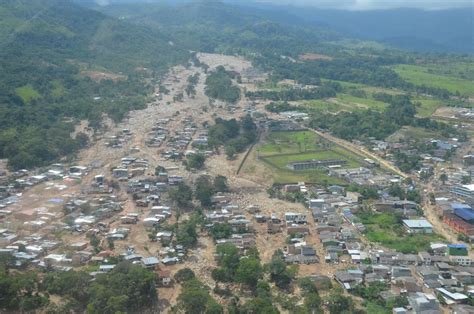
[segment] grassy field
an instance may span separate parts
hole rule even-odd
[[[351,94],[339,93],[335,99],[329,100],[317,100],[319,99],[297,102],[303,105],[315,110],[325,112],[336,113],[340,111],[350,111],[367,109],[371,109],[375,110],[382,111],[388,106],[387,104],[373,99],[369,93],[366,98],[363,98],[350,95]]]
[[[317,160],[337,159],[346,160],[348,163],[345,165],[350,168],[360,167],[361,164],[354,159],[349,158],[348,156],[343,154],[336,148],[332,148],[331,150],[325,150],[314,152],[310,152],[302,153],[287,155],[280,155],[265,157],[260,157],[265,159],[279,168],[286,168],[289,163],[294,162],[316,159]]]
[[[26,85],[15,89],[16,94],[20,97],[21,97],[23,101],[28,103],[29,102],[32,100],[41,98],[41,94],[37,91],[30,85]]]
[[[382,111],[383,110],[387,107],[387,104],[379,101],[375,100],[369,96],[366,98],[357,97],[347,94],[338,94],[336,98],[345,104],[353,104],[356,108],[354,109],[370,109]]]
[[[325,142],[313,132],[309,131],[299,131],[297,132],[273,132],[268,135],[265,140],[265,144],[258,147],[258,150],[260,154],[265,156],[277,154],[289,154],[298,153],[315,150],[321,147]]]
[[[392,67],[401,77],[416,85],[424,85],[437,88],[443,88],[453,93],[458,92],[463,95],[474,96],[474,82],[469,80],[451,76],[429,73],[429,67],[409,65],[398,65],[393,67]]]
[[[336,113],[342,110],[349,111],[353,110],[352,106],[339,103],[329,102],[325,100],[313,99],[315,100],[308,100],[300,102],[299,103],[314,110],[328,113]]]
[[[426,140],[438,138],[444,138],[439,132],[428,130],[423,128],[413,127],[407,127],[405,126],[398,131],[393,134],[386,139],[389,142],[395,143],[397,142],[404,141],[407,139],[411,139]]]
[[[347,167],[357,167],[361,165],[358,159],[349,152],[337,146],[332,145],[314,133],[309,131],[299,131],[297,132],[272,132],[265,138],[265,143],[257,147],[257,153],[262,163],[271,170],[275,183],[290,183],[302,181],[319,183],[336,184],[340,184],[344,183],[340,179],[329,177],[324,169],[311,169],[303,171],[294,171],[287,168],[287,163],[313,159],[342,159],[348,162]]]
[[[359,217],[367,228],[366,236],[369,241],[379,243],[384,246],[406,254],[409,253],[416,253],[427,250],[431,242],[438,242],[445,240],[441,236],[434,234],[414,234],[416,235],[407,234],[402,225],[401,218],[393,214],[387,213],[379,214],[369,213],[359,214]]]
[[[426,98],[422,97],[414,97],[413,99],[413,103],[419,103],[422,105],[416,107],[417,112],[418,116],[423,117],[430,117],[437,109],[443,105],[443,101],[439,99]]]
[[[435,74],[440,75],[451,76],[459,78],[474,81],[474,63],[464,62],[439,62],[441,63],[426,64],[422,66],[427,68],[429,72]]]

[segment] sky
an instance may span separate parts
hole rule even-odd
[[[413,8],[429,10],[433,10],[457,8],[470,8],[474,11],[474,0],[257,0],[258,2],[280,4],[286,4],[302,6],[306,5],[317,7],[331,9],[362,10],[388,9],[403,8]]]

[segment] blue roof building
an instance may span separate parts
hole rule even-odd
[[[451,203],[451,207],[453,210],[460,209],[473,209],[468,204],[460,203]]]
[[[454,214],[459,217],[465,221],[470,223],[474,223],[474,210],[473,210],[470,208],[456,208],[458,209],[454,209]]]
[[[467,256],[468,254],[468,252],[467,245],[463,244],[449,244],[448,247],[448,251],[449,255],[456,256]]]

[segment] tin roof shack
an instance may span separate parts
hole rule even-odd
[[[128,236],[130,229],[126,228],[116,228],[112,230],[107,234],[107,239],[114,240],[112,241],[119,240],[124,240]]]
[[[84,166],[73,166],[69,168],[69,176],[74,177],[79,177],[79,178],[88,174],[88,168]]]
[[[287,224],[287,225],[296,224],[306,224],[307,222],[307,218],[306,214],[296,213],[292,212],[289,212],[285,213],[285,220]]]
[[[88,244],[87,242],[77,242],[69,245],[68,248],[69,248],[74,251],[81,251],[87,248]]]
[[[427,220],[423,219],[418,219],[414,220],[403,220],[403,223],[408,232],[413,234],[420,233],[424,233],[429,234],[433,233],[433,227]]]
[[[337,271],[334,275],[334,279],[346,290],[350,290],[363,282],[364,274],[362,271],[358,270],[347,270],[343,271]]]
[[[114,168],[112,171],[113,176],[118,179],[120,180],[123,179],[128,179],[129,175],[128,170],[127,168],[123,168],[119,167],[121,168]]]
[[[67,265],[72,263],[72,259],[68,258],[67,257],[65,254],[50,254],[46,256],[45,256],[43,260],[45,264],[46,267],[50,267],[56,265]]]
[[[451,292],[444,288],[436,288],[436,290],[442,297],[446,303],[446,304],[450,305],[463,303],[465,302],[469,299],[467,295],[457,292]]]
[[[19,238],[17,234],[9,232],[8,230],[4,229],[2,229],[0,233],[0,247],[5,247],[18,240]]]
[[[146,257],[148,258],[143,258],[141,261],[144,267],[150,269],[157,269],[158,265],[159,267],[159,262],[158,258],[154,257]]]
[[[220,239],[216,241],[216,245],[231,244],[235,245],[238,248],[242,250],[248,249],[255,246],[256,245],[255,236],[254,234],[233,234],[230,238],[224,239]]]
[[[408,295],[408,301],[412,308],[415,313],[421,313],[431,311],[428,313],[437,313],[441,314],[439,303],[436,297],[432,294],[424,293],[420,292],[416,292]]]
[[[312,246],[301,243],[303,245],[288,245],[288,253],[285,257],[285,261],[289,264],[312,264],[319,263],[319,258],[315,250]]]
[[[167,287],[171,285],[172,280],[171,276],[171,272],[169,271],[162,270],[158,272],[158,277],[162,286],[165,287]]]
[[[468,256],[468,250],[467,245],[463,244],[449,244],[448,247],[448,254],[451,256]]]
[[[270,234],[275,234],[281,232],[281,226],[280,224],[276,224],[270,221],[268,221],[267,224],[267,233]]]
[[[290,235],[302,235],[304,236],[310,234],[310,231],[308,227],[298,226],[289,226],[287,229],[287,234]]]

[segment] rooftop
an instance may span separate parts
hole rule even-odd
[[[462,185],[462,187],[472,192],[474,192],[474,184],[471,184],[467,185]]]
[[[474,220],[474,210],[473,210],[469,208],[455,208],[454,211],[457,216],[467,221]]]
[[[433,228],[433,227],[427,220],[423,219],[418,219],[420,220],[403,220],[403,222],[407,227],[412,228]]]

